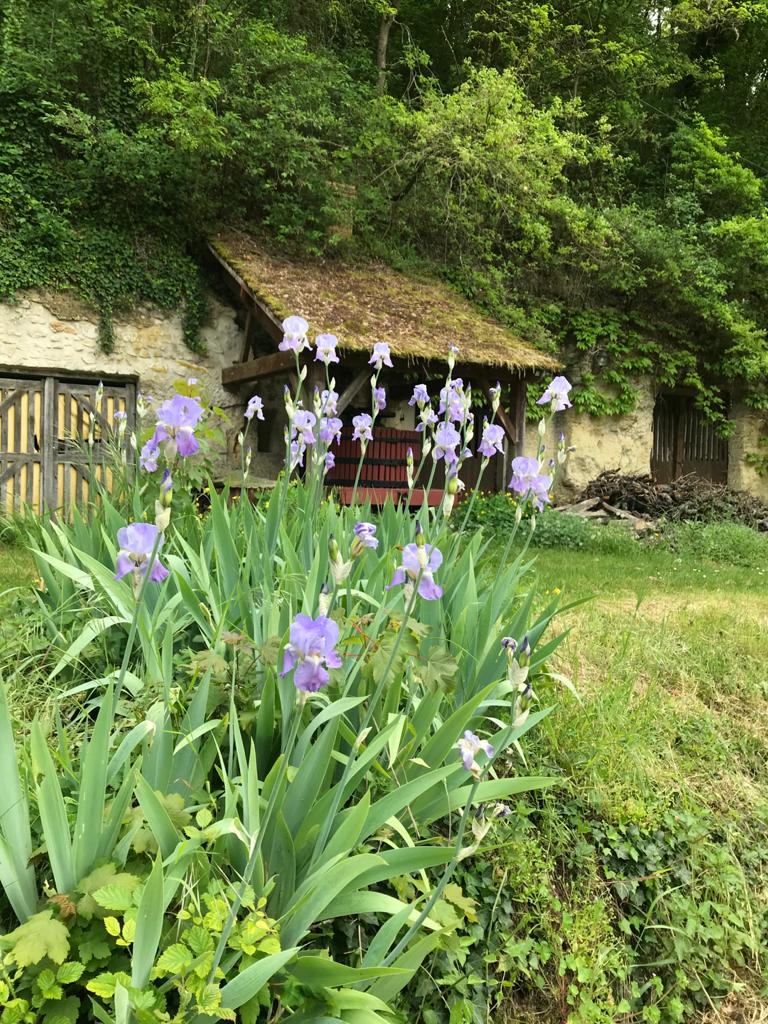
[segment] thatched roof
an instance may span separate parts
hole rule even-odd
[[[342,351],[369,352],[375,340],[389,342],[393,355],[410,360],[444,360],[451,344],[459,346],[461,363],[502,367],[512,370],[556,368],[556,361],[522,341],[511,331],[485,315],[448,286],[432,278],[407,276],[381,263],[345,264],[333,261],[296,260],[266,249],[245,233],[230,231],[210,239],[211,248],[245,285],[250,293],[278,322],[290,314],[302,315],[310,324],[313,333],[327,331],[337,335]]]

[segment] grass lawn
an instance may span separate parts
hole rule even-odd
[[[736,986],[743,991],[729,995],[724,1008],[729,1020],[767,1020],[765,939],[768,916],[768,585],[768,563],[743,568],[657,549],[608,554],[551,548],[535,553],[540,588],[560,588],[565,602],[591,599],[561,615],[560,627],[571,630],[555,658],[555,668],[573,681],[582,701],[554,689],[546,697],[559,703],[543,727],[542,762],[555,765],[568,780],[568,794],[556,798],[545,834],[555,856],[567,858],[567,843],[578,843],[581,830],[590,833],[595,905],[602,903],[614,926],[595,937],[595,955],[611,955],[611,937],[634,915],[641,922],[640,935],[671,936],[662,955],[654,949],[649,959],[677,956],[687,971],[699,972],[703,1002]],[[633,894],[619,901],[621,920],[616,915],[616,904],[601,894],[610,877],[651,877],[669,871],[669,884],[660,880],[644,897],[648,905],[632,906]],[[739,977],[727,969],[718,977],[720,956],[725,962],[740,943],[744,968]],[[715,915],[719,923],[712,929],[701,916]],[[725,1019],[712,1006],[711,1021]],[[596,834],[586,821],[599,821]],[[631,945],[638,948],[634,925]]]
[[[21,590],[25,590],[35,577],[34,565],[31,557],[23,548],[15,546],[0,546],[0,604],[5,604],[20,594]]]

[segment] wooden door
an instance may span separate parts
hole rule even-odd
[[[96,480],[111,489],[112,483],[110,460],[119,453],[116,413],[126,414],[126,439],[135,423],[135,385],[131,382],[108,382],[102,385],[97,381],[46,376],[18,378],[0,376],[0,509],[12,514],[28,507],[37,513],[47,509],[68,512],[74,505],[88,502]]]
[[[690,396],[675,394],[661,394],[657,399],[654,410],[653,445],[651,464],[652,474],[657,483],[667,483],[681,476],[692,473],[714,482],[726,483],[728,478],[728,441],[716,434],[712,424],[694,404]]]
[[[11,514],[26,505],[37,510],[41,508],[42,490],[44,381],[40,379],[0,377],[0,512]]]

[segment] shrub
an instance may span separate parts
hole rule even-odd
[[[620,524],[594,524],[589,519],[545,508],[536,518],[535,529],[531,536],[531,546],[619,553],[637,550],[637,540],[633,534]],[[506,533],[514,528],[518,504],[513,495],[507,492],[476,496],[467,523],[467,529],[482,529],[489,537],[499,533]],[[525,516],[530,519],[531,509],[526,506]]]

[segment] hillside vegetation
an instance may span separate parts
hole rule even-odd
[[[209,0],[205,3],[104,0],[0,1],[0,295],[33,285],[72,286],[101,309],[103,346],[112,344],[111,315],[135,299],[184,308],[188,342],[195,347],[204,310],[196,255],[201,233],[222,223],[242,223],[306,253],[379,256],[395,265],[424,262],[533,343],[583,357],[583,380],[576,402],[591,411],[621,411],[633,403],[629,374],[653,369],[664,382],[691,385],[714,420],[724,422],[724,389],[742,389],[757,406],[767,401],[768,234],[764,182],[768,161],[764,56],[768,38],[768,0],[673,0],[669,3],[544,0],[333,0]]]

